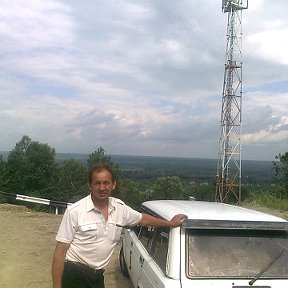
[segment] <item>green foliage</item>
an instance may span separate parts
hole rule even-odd
[[[187,189],[189,195],[187,195],[186,199],[188,199],[190,195],[191,196],[194,197],[196,200],[201,201],[214,201],[215,199],[215,183],[204,183],[202,184],[195,184],[190,186],[189,189]]]
[[[286,199],[281,199],[274,196],[266,192],[256,193],[258,192],[251,192],[247,198],[246,197],[245,203],[254,204],[254,205],[266,207],[281,211],[288,211],[288,200]]]
[[[155,183],[152,187],[152,191],[151,196],[152,199],[183,199],[184,195],[184,189],[181,181],[179,177],[177,176],[169,176],[165,177],[160,177],[156,179]]]
[[[284,153],[286,154],[279,154],[275,156],[275,159],[278,161],[273,161],[274,168],[276,175],[285,175],[283,176],[288,177],[288,152]]]
[[[98,149],[90,154],[88,159],[87,162],[88,168],[90,169],[93,165],[98,164],[108,164],[112,170],[114,175],[115,179],[119,181],[121,177],[121,170],[119,164],[117,164],[112,161],[110,156],[106,155],[105,154],[105,150],[101,147],[98,148]]]
[[[7,172],[9,183],[8,181],[6,189],[17,193],[39,191],[48,187],[56,166],[55,161],[55,150],[48,146],[48,144],[42,144],[32,140],[27,136],[23,136],[21,140],[17,143],[15,147],[9,154],[7,160]]]
[[[273,161],[273,170],[274,168],[276,178],[283,184],[283,188],[279,192],[280,197],[288,199],[288,152],[284,153],[286,154],[279,154],[276,156],[275,157],[276,161]]]
[[[136,209],[140,204],[148,199],[148,193],[147,193],[143,190],[143,186],[141,190],[138,182],[138,186],[137,183],[129,179],[123,179],[121,192],[120,193],[120,198],[127,204],[132,207]]]
[[[98,148],[98,149],[90,154],[88,159],[87,162],[88,168],[90,168],[94,165],[96,164],[103,163],[111,164],[111,161],[109,156],[105,155],[105,150],[101,147]]]
[[[7,187],[9,180],[8,181],[7,168],[7,162],[4,160],[2,155],[0,155],[0,190],[5,190],[6,186]]]
[[[16,144],[14,149],[9,153],[6,161],[0,155],[0,190],[13,193],[19,193],[59,201],[74,202],[88,194],[87,183],[88,171],[91,166],[100,163],[109,164],[115,176],[117,183],[117,190],[113,192],[112,196],[121,198],[129,205],[137,209],[141,202],[156,199],[187,199],[192,196],[198,200],[209,201],[214,201],[215,193],[215,178],[214,171],[217,163],[213,160],[181,159],[167,158],[112,156],[105,155],[105,150],[101,147],[91,153],[88,157],[82,154],[72,158],[74,154],[69,155],[70,159],[61,155],[61,161],[55,162],[55,150],[44,144],[32,140],[27,136],[23,136],[21,140]],[[288,186],[288,153],[277,155],[273,165],[275,178],[271,178],[272,170],[267,163],[252,162],[247,160],[245,170],[247,175],[243,179],[242,200],[260,205],[282,210],[287,210]],[[41,206],[29,205],[39,209],[47,209]],[[1,197],[0,202],[6,201],[5,197]],[[76,158],[81,156],[81,160]]]
[[[53,187],[46,191],[51,200],[74,202],[78,200],[88,194],[86,185],[87,181],[87,176],[88,172],[86,167],[84,165],[73,159],[69,159],[62,162],[57,168],[54,173],[53,182]]]
[[[121,174],[121,170],[119,165],[114,163],[111,159],[111,157],[107,155],[105,155],[105,150],[101,147],[98,148],[98,149],[90,154],[88,159],[87,161],[87,165],[89,169],[94,165],[97,164],[108,164],[110,168],[113,172],[117,185],[115,192],[114,190],[114,195],[115,197],[119,197],[119,189],[120,191],[122,187]]]

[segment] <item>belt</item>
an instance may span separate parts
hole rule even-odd
[[[79,262],[70,261],[66,260],[65,262],[65,266],[68,268],[73,268],[85,274],[89,274],[94,276],[100,276],[104,274],[105,269],[94,269],[86,265]]]

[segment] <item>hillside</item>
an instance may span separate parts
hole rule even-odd
[[[163,176],[178,176],[183,179],[187,179],[192,177],[196,177],[200,179],[210,179],[215,178],[217,169],[217,159],[192,158],[176,157],[163,157],[141,156],[117,155],[110,155],[111,159],[114,163],[118,164],[123,172],[124,177],[144,179],[142,177],[153,178]],[[271,182],[273,179],[274,173],[272,169],[272,161],[262,161],[242,160],[242,180],[245,182],[258,182],[256,183]],[[85,165],[87,164],[88,154],[70,153],[56,153],[56,161],[61,162],[69,159],[73,159]],[[9,152],[5,151],[0,151],[0,155],[2,155],[3,159],[7,159]]]

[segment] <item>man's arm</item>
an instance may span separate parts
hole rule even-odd
[[[187,218],[187,216],[183,214],[178,214],[173,217],[170,221],[164,220],[157,218],[145,213],[142,213],[142,219],[139,223],[140,226],[162,227],[177,227],[181,225],[183,221]]]
[[[70,245],[70,244],[65,243],[61,242],[57,242],[54,252],[52,267],[52,274],[53,284],[53,288],[61,288],[62,286],[62,277],[64,268],[64,264],[66,255],[66,253]]]

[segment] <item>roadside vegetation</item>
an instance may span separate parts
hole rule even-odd
[[[278,196],[274,194],[269,191],[265,192],[262,191],[256,192],[257,191],[249,193],[248,197],[242,202],[242,205],[245,205],[259,207],[265,207],[276,210],[280,212],[283,212],[286,216],[288,219],[288,199],[286,198],[282,198],[276,197]]]
[[[74,202],[88,194],[87,181],[89,168],[96,163],[109,163],[114,172],[117,180],[117,186],[114,196],[122,199],[128,204],[135,208],[144,201],[155,199],[186,199],[193,197],[198,200],[214,201],[215,193],[215,178],[216,164],[215,160],[203,159],[201,161],[196,159],[190,160],[178,158],[161,158],[156,161],[148,157],[130,157],[128,161],[126,156],[112,157],[105,154],[105,150],[101,146],[88,156],[71,154],[71,158],[61,154],[56,157],[56,151],[48,145],[34,141],[28,136],[23,136],[5,158],[0,154],[0,191],[15,194],[21,194],[58,201],[69,202]],[[277,155],[272,163],[247,162],[244,166],[242,197],[241,205],[248,206],[265,207],[283,212],[288,213],[288,152]],[[18,204],[15,199],[0,195],[0,202]],[[49,209],[40,205],[30,204],[24,204],[32,208],[40,210]]]

